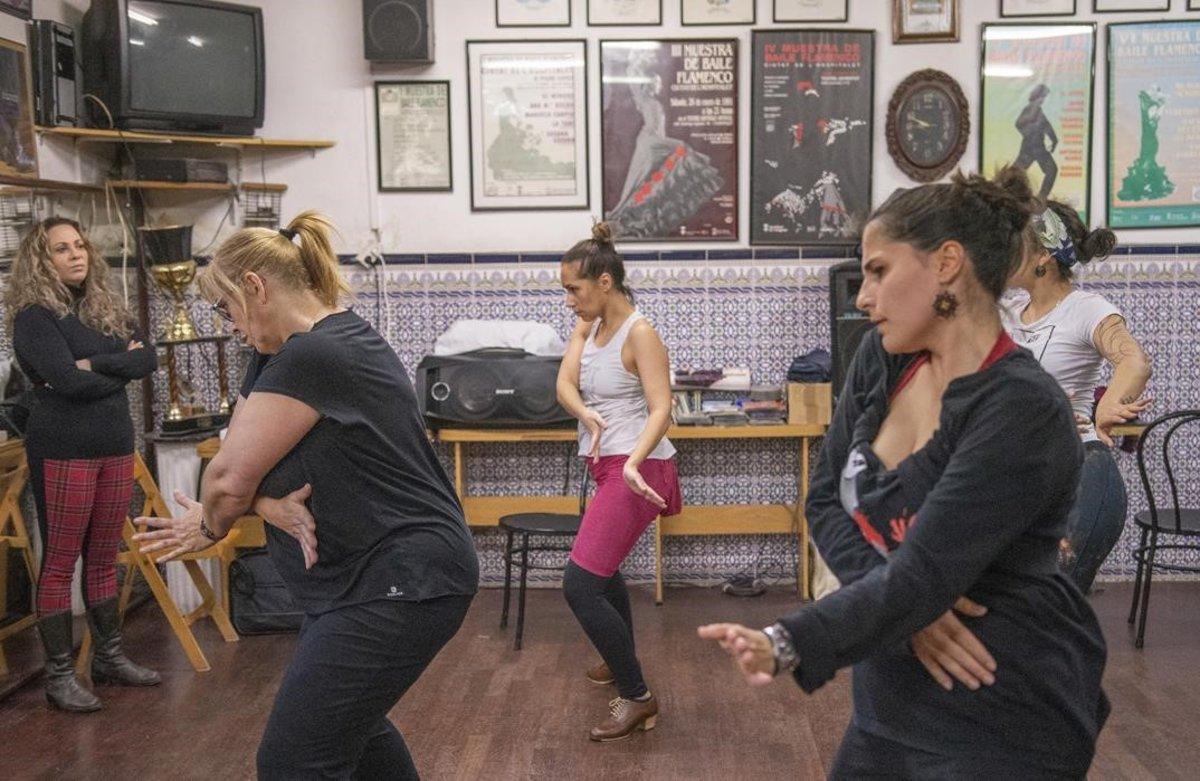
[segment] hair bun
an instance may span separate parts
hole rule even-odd
[[[598,243],[612,245],[613,243],[613,230],[611,225],[606,221],[595,221],[592,226],[592,239]]]

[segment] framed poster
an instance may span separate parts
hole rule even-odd
[[[0,0],[0,11],[4,12],[25,20],[30,20],[32,17],[32,0]]]
[[[603,212],[618,239],[642,241],[667,240],[709,240],[730,241],[738,239],[738,130],[737,39],[678,39],[674,40],[601,40]]]
[[[662,0],[587,0],[588,26],[662,25]]]
[[[874,33],[868,30],[795,29],[791,30],[755,30],[752,36],[751,186],[750,239],[751,244],[854,244],[871,207],[872,133]]]
[[[450,191],[452,187],[449,81],[385,81],[375,83],[378,190],[383,191]]]
[[[773,22],[844,22],[848,20],[848,10],[849,0],[774,0],[773,9]]]
[[[1089,223],[1095,35],[1094,23],[1051,24],[1024,24],[985,24],[982,28],[982,57],[979,160],[979,171],[988,176],[1009,163],[1025,170],[1037,194],[1074,206],[1085,224]]]
[[[1108,26],[1108,69],[1107,220],[1112,228],[1187,227],[1200,225],[1200,20],[1182,20],[1169,22],[1112,24]]]
[[[1077,0],[1000,0],[1000,17],[1071,16],[1075,15]]]
[[[755,24],[756,20],[756,0],[680,0],[680,13],[681,23],[686,26]]]
[[[571,25],[571,0],[495,0],[496,27],[555,27]]]
[[[1093,11],[1099,13],[1170,11],[1170,0],[1093,0]]]
[[[893,0],[893,43],[955,42],[959,40],[959,23],[958,0]]]
[[[1188,0],[1187,10],[1192,11],[1200,11],[1200,0]]]
[[[31,73],[26,47],[16,42],[0,39],[0,174],[34,179],[38,176]]]
[[[472,210],[583,209],[589,208],[587,122],[586,40],[579,39],[528,41],[467,41],[468,99]]]

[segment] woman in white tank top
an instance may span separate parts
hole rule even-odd
[[[1142,347],[1129,332],[1120,311],[1102,296],[1077,289],[1073,284],[1074,266],[1111,253],[1116,241],[1113,231],[1103,228],[1089,231],[1071,206],[1050,200],[1043,211],[1033,217],[1027,230],[1026,257],[1008,284],[1024,293],[1007,298],[1001,310],[1003,324],[1016,343],[1030,350],[1070,397],[1085,447],[1085,458],[1063,548],[1062,565],[1084,593],[1088,592],[1099,568],[1122,534],[1127,507],[1126,489],[1111,451],[1111,427],[1135,419],[1151,402],[1141,397],[1152,372],[1149,361]],[[1104,362],[1113,365],[1113,376],[1092,415],[1094,390],[1101,384]]]
[[[605,222],[593,226],[593,238],[576,243],[562,258],[561,277],[568,307],[579,317],[562,363],[557,384],[558,400],[579,422],[579,451],[596,483],[596,493],[586,510],[564,576],[564,593],[570,607],[604,662],[587,671],[587,678],[598,685],[617,684],[618,696],[609,703],[609,716],[589,732],[593,741],[615,741],[655,726],[659,705],[645,683],[635,651],[629,596],[618,568],[647,527],[660,515],[676,515],[682,507],[673,445],[664,437],[670,424],[671,400],[668,352],[651,324],[634,308],[633,297],[626,285],[624,267]]]

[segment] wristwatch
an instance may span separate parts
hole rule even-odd
[[[772,650],[775,662],[774,674],[778,675],[782,672],[790,672],[796,668],[800,661],[790,632],[779,622],[767,627],[762,630],[772,642]]]
[[[208,526],[206,518],[202,515],[200,525],[200,531],[203,536],[215,543],[223,539],[223,535],[219,536]]]

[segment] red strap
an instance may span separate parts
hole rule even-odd
[[[993,347],[981,365],[979,371],[985,370],[1010,353],[1017,349],[1017,346],[1006,331],[1002,329]],[[930,356],[927,351],[919,354],[906,369],[895,388],[889,396],[889,404],[893,401],[903,388],[908,384],[923,365],[929,362]]]

